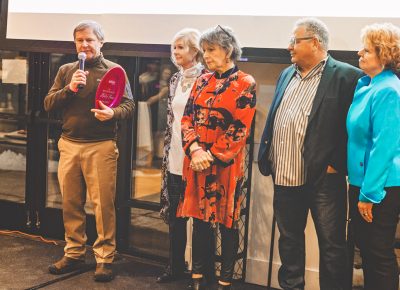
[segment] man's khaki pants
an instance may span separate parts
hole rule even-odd
[[[60,138],[58,145],[60,155],[58,175],[62,196],[66,246],[64,248],[65,256],[77,259],[83,259],[85,255],[85,245],[87,238],[85,231],[86,219],[84,208],[86,200],[86,191],[93,203],[98,237],[93,246],[93,249],[97,263],[111,263],[113,260],[116,246],[115,237],[115,206],[114,206],[116,186],[116,176],[118,153],[115,141],[111,140],[96,142],[89,142],[85,143],[69,141],[64,138]]]

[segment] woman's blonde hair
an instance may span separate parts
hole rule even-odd
[[[378,58],[386,68],[394,70],[400,70],[400,28],[390,23],[374,23],[376,24],[369,25],[363,28],[361,32],[361,37],[363,42],[372,45],[376,53]]]
[[[195,58],[198,63],[202,61],[202,52],[200,48],[199,42],[201,33],[197,29],[189,28],[185,28],[176,33],[172,40],[171,45],[171,61],[178,67],[173,51],[174,49],[174,45],[177,40],[182,39],[188,50],[192,49],[192,50],[196,52],[196,54]]]

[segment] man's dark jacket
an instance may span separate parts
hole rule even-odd
[[[346,120],[347,113],[352,100],[357,81],[362,76],[362,72],[358,69],[348,64],[336,60],[329,56],[322,74],[321,80],[317,90],[308,121],[304,143],[304,148],[303,155],[305,164],[306,176],[306,182],[317,185],[324,176],[328,165],[330,165],[340,173],[347,174],[347,153],[346,149],[347,145]],[[269,160],[267,159],[273,136],[273,126],[277,110],[280,104],[287,86],[292,78],[295,74],[295,69],[293,65],[283,70],[278,80],[273,101],[270,108],[266,123],[260,143],[258,158],[259,171],[266,176],[271,174],[271,165]]]

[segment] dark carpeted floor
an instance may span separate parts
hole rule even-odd
[[[159,284],[155,283],[155,278],[163,269],[162,265],[146,260],[124,255],[118,254],[115,260],[114,269],[117,276],[112,282],[106,283],[97,283],[93,281],[93,275],[95,264],[94,258],[90,248],[88,248],[87,259],[88,267],[81,272],[57,276],[49,274],[47,270],[48,265],[62,257],[63,253],[63,246],[61,242],[59,245],[48,244],[17,236],[0,235],[0,289],[55,289],[59,290],[64,289],[72,290],[79,289],[136,289],[140,290],[155,289],[177,290],[186,288],[188,281],[183,281],[165,284]],[[235,281],[233,290],[265,290],[266,287],[236,282]]]

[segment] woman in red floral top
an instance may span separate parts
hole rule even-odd
[[[240,203],[243,198],[241,194],[244,172],[244,150],[246,139],[249,135],[254,114],[256,101],[255,92],[255,82],[253,77],[239,70],[235,64],[236,60],[240,58],[241,50],[237,40],[231,29],[227,27],[218,26],[207,31],[201,36],[200,43],[204,53],[204,60],[209,70],[215,72],[202,75],[197,81],[192,91],[182,119],[183,148],[186,154],[183,169],[183,178],[185,186],[184,199],[180,202],[177,213],[178,217],[194,217],[192,250],[193,260],[193,281],[194,289],[204,289],[203,274],[207,272],[206,265],[210,255],[209,241],[213,237],[209,228],[219,222],[222,241],[222,260],[219,284],[219,289],[230,289],[233,272],[238,246],[238,233],[237,224],[239,217]]]

